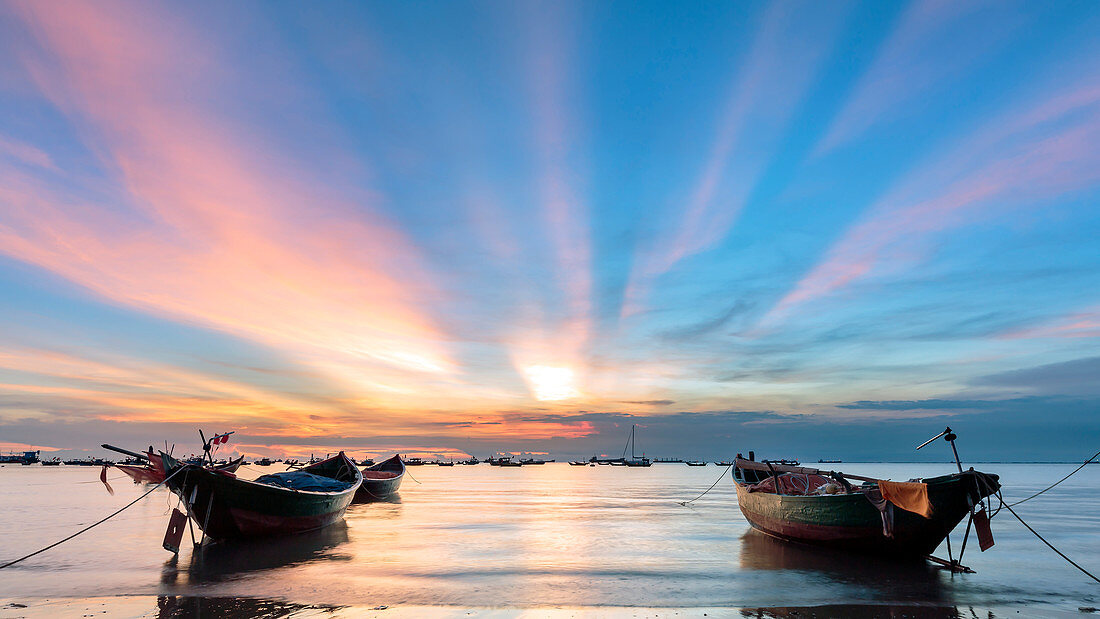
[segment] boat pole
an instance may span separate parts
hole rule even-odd
[[[108,444],[102,444],[101,447],[106,449],[127,455],[134,458],[148,462],[149,460],[148,456],[134,452]]]
[[[948,428],[945,438],[951,445],[956,462],[959,473],[963,473],[963,469],[961,465],[961,461],[955,444],[956,435],[950,431],[950,428]]]
[[[941,437],[948,441],[951,445],[958,469],[959,473],[963,472],[960,459],[957,450],[955,443],[957,436],[952,432],[950,427],[946,427],[944,431],[921,444],[915,449],[919,450]]]

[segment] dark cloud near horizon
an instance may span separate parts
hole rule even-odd
[[[276,436],[241,433],[233,436],[237,444],[286,444],[327,448],[344,448],[353,453],[375,448],[422,445],[424,449],[459,449],[480,457],[501,451],[548,452],[560,460],[603,454],[617,456],[624,451],[632,423],[637,425],[636,451],[652,457],[724,459],[753,450],[761,457],[790,457],[812,462],[819,458],[853,460],[922,460],[945,461],[951,457],[949,449],[914,451],[916,445],[949,425],[960,435],[959,448],[964,460],[1044,460],[1071,461],[1094,453],[1100,440],[1100,398],[1028,397],[1003,400],[936,399],[912,401],[862,401],[837,405],[837,409],[874,412],[925,411],[942,413],[923,418],[867,417],[832,417],[824,412],[810,416],[792,416],[766,411],[722,411],[632,415],[621,412],[587,412],[518,416],[518,420],[526,419],[590,428],[590,434],[578,437],[563,436],[546,438],[453,437],[445,434],[446,428],[424,426],[420,433],[361,436]],[[200,447],[194,424],[79,420],[68,423],[16,420],[0,425],[0,441],[28,443],[102,453],[99,444],[105,442],[131,448],[175,443],[178,451],[191,452]]]
[[[975,378],[970,383],[976,386],[1006,387],[1031,391],[1039,394],[1056,395],[1060,394],[1071,395],[1100,395],[1100,356],[1098,356],[998,373]]]

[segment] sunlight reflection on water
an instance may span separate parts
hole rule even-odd
[[[138,595],[276,598],[315,604],[506,606],[593,606],[686,607],[804,606],[834,603],[906,603],[938,606],[1042,603],[1061,607],[1098,606],[1095,588],[1004,513],[993,522],[998,544],[986,554],[968,550],[966,562],[979,573],[955,576],[921,565],[902,565],[786,544],[751,531],[738,511],[731,484],[725,481],[691,508],[676,504],[710,486],[723,469],[668,464],[640,470],[620,467],[570,467],[561,463],[511,469],[486,466],[418,467],[412,471],[421,484],[406,478],[398,500],[351,506],[343,523],[292,538],[209,545],[201,554],[185,548],[176,559],[159,547],[173,498],[161,490],[108,523],[64,545],[0,573],[0,597]],[[113,498],[95,481],[98,468],[1,467],[0,560],[13,558],[50,543],[134,499],[145,488],[118,480]],[[1018,511],[1055,544],[1088,566],[1100,555],[1099,466],[1093,466]],[[1002,474],[1007,497],[1022,497],[1073,469],[1066,465],[995,464],[977,467]],[[898,479],[947,472],[948,465],[844,464],[843,470]]]

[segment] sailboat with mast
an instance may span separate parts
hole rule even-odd
[[[628,444],[631,454],[630,459],[626,458],[626,446],[624,449],[622,462],[629,467],[651,467],[652,461],[644,456],[640,457],[635,455],[635,444],[636,424],[632,424],[632,428]]]

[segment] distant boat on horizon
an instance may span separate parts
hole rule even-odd
[[[629,446],[631,453],[631,459],[625,459],[625,453],[626,449],[624,447],[624,456],[622,461],[625,466],[632,467],[649,467],[653,464],[650,459],[643,456],[639,457],[635,455],[636,424],[632,424],[632,427],[629,439]]]

